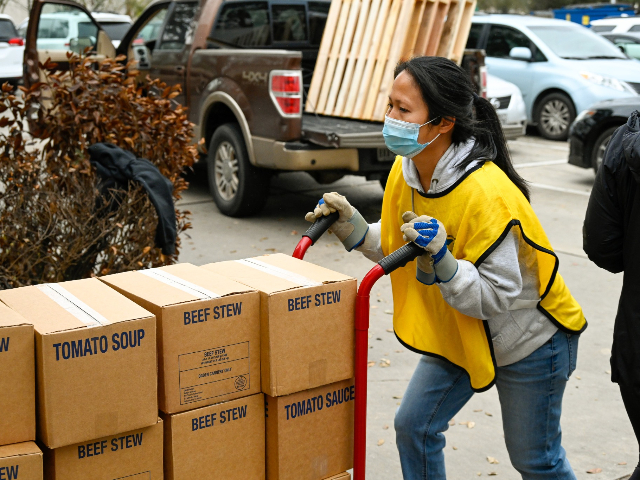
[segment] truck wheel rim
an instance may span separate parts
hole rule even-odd
[[[218,146],[215,156],[214,167],[215,165],[215,180],[217,189],[221,197],[225,200],[231,200],[237,193],[239,184],[238,171],[238,160],[236,152],[232,144],[228,142],[224,141]]]
[[[612,135],[606,138],[598,145],[596,153],[596,168],[599,170],[603,162],[604,157],[607,146],[611,139]]]
[[[570,112],[566,103],[560,100],[551,100],[543,106],[541,114],[541,122],[545,131],[554,136],[562,134],[567,129],[569,125]]]

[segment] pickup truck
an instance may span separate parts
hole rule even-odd
[[[385,148],[381,123],[360,121],[303,113],[305,103],[331,1],[322,0],[155,0],[147,7],[125,35],[116,51],[106,35],[84,7],[70,0],[35,0],[31,12],[25,54],[25,84],[38,79],[37,64],[49,57],[64,68],[66,52],[45,49],[46,39],[64,33],[38,27],[41,15],[72,14],[79,16],[84,27],[78,38],[70,41],[69,49],[91,45],[96,55],[112,56],[116,53],[135,59],[139,70],[170,85],[181,84],[183,88],[176,101],[188,107],[190,120],[195,124],[195,140],[205,139],[206,151],[201,151],[201,159],[206,161],[210,191],[220,211],[228,216],[245,216],[259,212],[268,197],[270,178],[278,172],[306,171],[319,183],[330,183],[347,174],[358,175],[385,183],[395,156]],[[482,94],[486,85],[483,51],[467,51],[462,62]]]

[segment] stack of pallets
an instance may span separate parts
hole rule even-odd
[[[393,78],[393,71],[398,62],[415,56],[430,55],[444,56],[460,64],[463,54],[477,0],[333,0],[330,9],[306,103],[306,112],[364,120],[383,121]]]

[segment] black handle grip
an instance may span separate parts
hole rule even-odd
[[[408,263],[426,252],[425,250],[414,243],[410,242],[405,245],[384,258],[377,263],[383,268],[385,274],[387,275],[399,268],[403,267]]]
[[[313,244],[338,220],[339,216],[339,212],[336,211],[326,216],[321,217],[315,221],[303,235],[303,237],[307,237],[311,239]]]

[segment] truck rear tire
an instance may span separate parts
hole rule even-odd
[[[269,193],[270,173],[266,170],[254,167],[250,162],[243,136],[238,125],[233,123],[229,123],[221,126],[216,129],[210,141],[207,156],[207,167],[210,192],[219,210],[225,215],[233,217],[241,217],[259,213],[263,208]]]

